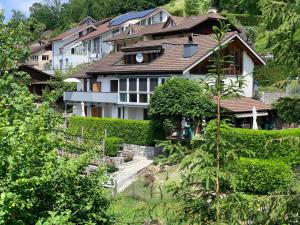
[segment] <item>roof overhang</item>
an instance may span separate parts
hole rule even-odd
[[[223,46],[227,44],[233,40],[233,39],[237,38],[259,61],[260,62],[264,65],[266,65],[266,63],[262,57],[251,47],[237,34],[235,34],[222,43],[222,47]],[[216,51],[220,48],[218,47],[216,47],[204,56],[198,60],[196,61],[191,65],[184,70],[183,73],[184,74],[188,72],[193,68],[206,59],[210,56]]]

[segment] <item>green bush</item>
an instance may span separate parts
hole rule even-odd
[[[250,192],[258,194],[264,194],[269,193],[275,191],[285,190],[289,188],[293,181],[293,173],[290,166],[283,162],[279,160],[265,160],[259,159],[241,158],[237,162],[233,167],[237,175],[238,185],[237,189],[240,191]]]
[[[249,150],[253,153],[255,158],[266,159],[278,159],[282,160],[286,163],[294,165],[300,163],[300,148],[299,144],[300,140],[300,128],[293,129],[279,130],[266,131],[268,130],[256,130],[237,128],[232,128],[228,126],[227,128],[222,128],[221,133],[224,140],[231,143],[235,149],[244,150]],[[241,152],[241,156],[246,157],[250,157],[242,151]]]
[[[118,152],[120,149],[120,147],[123,141],[121,138],[115,137],[107,137],[105,141],[105,155],[113,157],[117,156]]]
[[[88,137],[98,139],[100,140],[104,135],[105,129],[108,137],[117,137],[122,139],[124,143],[130,144],[145,145],[152,145],[154,142],[154,134],[152,126],[150,121],[133,120],[129,120],[110,118],[81,117],[74,116],[70,118],[69,123],[69,132],[76,135],[81,135],[83,128],[83,133],[84,137]]]

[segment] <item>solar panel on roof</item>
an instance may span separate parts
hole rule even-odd
[[[111,25],[115,26],[118,25],[119,25],[129,20],[140,18],[144,17],[151,13],[156,9],[154,8],[155,9],[151,9],[138,12],[131,12],[118,16],[111,20]]]

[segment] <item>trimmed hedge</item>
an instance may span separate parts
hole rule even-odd
[[[237,128],[233,128],[230,127],[226,128],[222,128],[221,132],[222,134],[222,138],[233,145],[236,149],[240,149],[249,150],[253,152],[255,158],[266,159],[278,159],[282,160],[287,163],[292,165],[300,163],[300,129],[275,130],[270,131],[262,130],[256,130]],[[248,155],[242,155],[240,156],[248,157]]]
[[[154,134],[152,126],[150,121],[133,120],[129,120],[110,118],[81,117],[76,116],[69,119],[69,125],[68,129],[72,134],[81,135],[82,129],[83,127],[83,133],[85,137],[91,137],[97,139],[97,138],[101,139],[104,135],[105,128],[106,129],[108,137],[117,137],[122,139],[124,143],[130,144],[143,145],[152,145],[154,142]]]
[[[117,156],[118,152],[120,149],[120,147],[123,142],[124,141],[120,138],[116,137],[107,137],[105,141],[105,155],[112,157],[113,157]]]
[[[279,160],[265,160],[259,159],[241,158],[237,162],[233,167],[233,169],[237,175],[238,185],[237,189],[240,191],[250,192],[260,194],[264,194],[269,193],[275,191],[284,190],[288,189],[291,185],[293,181],[293,173],[290,166],[283,162]]]

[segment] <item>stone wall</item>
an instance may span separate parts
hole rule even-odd
[[[135,156],[143,156],[149,159],[153,159],[153,158],[161,153],[161,148],[150,146],[143,146],[128,144],[123,144],[123,151],[129,151],[133,152]]]

